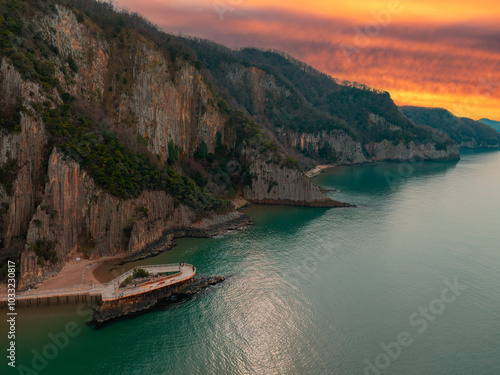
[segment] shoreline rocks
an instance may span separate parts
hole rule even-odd
[[[248,215],[237,212],[232,212],[226,215],[204,220],[200,223],[196,223],[189,227],[180,227],[164,231],[162,236],[156,241],[148,245],[141,251],[125,257],[121,263],[126,263],[136,261],[155,256],[170,249],[175,246],[174,239],[186,237],[201,238],[212,238],[227,233],[228,231],[243,230],[248,226],[254,224],[253,219]]]
[[[254,200],[251,202],[257,204],[274,205],[297,206],[319,208],[342,208],[357,207],[354,205],[334,200],[329,198],[323,200],[305,201],[294,201],[283,199],[279,200],[267,199]]]

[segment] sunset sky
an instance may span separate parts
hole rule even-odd
[[[389,91],[397,104],[447,108],[455,114],[476,119],[485,117],[500,121],[500,2],[488,0],[417,0],[383,1],[320,0],[310,4],[302,0],[149,0],[117,0],[115,4],[140,13],[168,32],[207,38],[231,47],[254,46],[281,50],[340,80],[357,81],[373,87]]]

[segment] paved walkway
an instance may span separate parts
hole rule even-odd
[[[142,266],[133,268],[110,282],[106,284],[100,284],[86,285],[70,288],[39,291],[33,290],[28,292],[16,293],[16,300],[24,300],[40,298],[78,296],[84,295],[95,296],[100,295],[103,301],[111,301],[145,293],[168,286],[183,282],[188,280],[195,276],[196,272],[196,268],[189,264],[169,264],[165,265]],[[136,286],[131,281],[130,285],[124,288],[119,288],[119,285],[129,276],[131,276],[136,268],[141,268],[154,276],[151,280]],[[0,302],[4,302],[8,301],[8,295],[0,295]],[[161,274],[169,273],[176,272],[167,276]]]
[[[133,281],[127,288],[119,288],[119,285],[129,276],[134,272],[131,270],[107,284],[101,294],[103,301],[109,301],[127,297],[144,293],[157,289],[172,285],[191,279],[195,275],[196,271],[194,266],[186,264],[180,267],[178,263],[174,265],[148,266],[140,267],[153,275],[159,275],[158,276],[147,282],[137,285],[137,287],[133,287]],[[176,274],[168,276],[162,276],[157,274],[167,273],[168,272],[176,272]]]

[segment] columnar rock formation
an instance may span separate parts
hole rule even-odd
[[[2,229],[3,245],[8,248],[13,237],[24,237],[25,243],[21,261],[21,288],[26,288],[57,272],[68,259],[78,253],[96,257],[120,254],[132,258],[149,254],[170,247],[174,237],[183,235],[206,236],[249,223],[249,218],[236,212],[201,222],[193,209],[177,204],[174,198],[163,191],[144,191],[135,199],[122,199],[111,195],[98,186],[78,162],[47,146],[49,135],[40,115],[34,109],[35,103],[50,101],[53,108],[61,103],[58,91],[54,90],[49,94],[37,84],[24,79],[6,59],[2,59],[0,82],[2,105],[7,108],[22,104],[20,132],[0,131],[0,162],[2,167],[13,161],[17,174],[10,193],[0,186],[0,200],[2,204]],[[129,127],[145,140],[148,150],[164,163],[169,155],[169,142],[190,157],[200,145],[206,144],[208,152],[215,152],[217,137],[229,148],[233,141],[233,130],[219,110],[213,93],[206,85],[199,70],[189,63],[182,64],[180,69],[164,56],[153,42],[129,30],[132,35],[128,52],[124,53],[118,43],[105,38],[99,27],[86,17],[79,21],[74,12],[62,6],[56,6],[56,12],[32,19],[33,25],[59,52],[53,62],[62,90],[89,104],[98,112],[106,113],[104,120],[114,128]],[[253,201],[308,205],[333,205],[323,192],[307,180],[303,174],[294,168],[281,168],[283,179],[277,175],[275,191],[269,192],[256,183],[255,190],[247,194]],[[58,261],[45,263],[31,248],[37,241],[54,246]],[[73,59],[78,69],[68,74],[68,59]],[[260,161],[256,160],[251,169],[260,169]]]

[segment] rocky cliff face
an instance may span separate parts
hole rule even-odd
[[[179,74],[178,83],[174,86],[170,81],[167,74],[159,67],[168,64],[165,60],[150,50],[138,55],[139,57],[135,63],[131,100],[127,100],[126,95],[122,96],[120,117],[132,112],[138,132],[147,140],[150,151],[158,155],[165,161],[168,154],[168,143],[172,141],[175,145],[179,146],[190,155],[203,141],[207,146],[209,152],[214,152],[216,144],[216,135],[219,131],[224,139],[225,122],[216,107],[208,102],[213,102],[211,95],[203,84],[198,70],[191,66],[185,66]],[[130,102],[130,108],[126,107]]]
[[[252,187],[246,187],[244,191],[244,196],[248,201],[256,203],[273,204],[288,204],[321,207],[348,207],[351,205],[332,200],[326,196],[325,192],[306,178],[302,172],[288,167],[286,161],[266,158],[266,155],[251,153],[253,152],[247,150],[244,155],[250,163],[250,171],[253,176]]]
[[[237,64],[232,64],[228,69],[227,78],[230,83],[241,90],[247,90],[249,94],[246,106],[256,119],[268,125],[277,138],[285,147],[307,153],[318,155],[320,149],[324,148],[326,142],[329,146],[327,158],[333,159],[340,164],[355,164],[362,163],[367,161],[360,143],[353,140],[351,136],[342,130],[320,131],[312,133],[294,131],[285,126],[277,127],[272,126],[268,117],[269,111],[280,111],[279,104],[287,101],[292,95],[290,90],[281,83],[277,82],[275,77],[256,67],[243,67]]]
[[[164,249],[172,245],[171,240],[184,234],[175,232],[198,229],[198,236],[209,236],[234,227],[236,221],[239,226],[249,223],[248,216],[235,212],[231,215],[200,222],[196,218],[196,212],[183,205],[176,206],[172,197],[163,192],[143,192],[137,199],[125,200],[114,197],[100,189],[79,165],[54,149],[50,157],[48,171],[48,182],[45,187],[44,198],[33,216],[28,229],[26,250],[20,265],[27,271],[22,273],[20,287],[25,288],[42,280],[53,272],[59,270],[67,259],[79,252],[92,257],[98,257],[122,254],[131,257],[142,252],[149,245],[161,240]],[[58,263],[46,268],[36,263],[36,256],[29,247],[38,240],[45,242],[54,242]]]
[[[460,158],[459,147],[457,144],[448,144],[445,149],[437,150],[434,143],[415,144],[413,141],[406,144],[401,142],[396,144],[391,141],[385,140],[381,142],[372,142],[366,145],[366,155],[363,151],[363,147],[360,142],[354,141],[352,137],[340,130],[313,134],[292,132],[290,129],[278,129],[277,132],[281,141],[288,147],[306,151],[318,154],[325,145],[325,141],[329,146],[329,151],[337,164],[360,164],[368,162],[387,161],[396,161],[400,162],[404,161],[425,160],[454,160]]]
[[[362,145],[358,142],[354,141],[352,137],[340,130],[334,130],[329,132],[325,131],[314,133],[316,134],[294,132],[288,129],[276,129],[277,133],[280,140],[288,147],[317,154],[324,148],[326,142],[329,146],[329,150],[330,156],[334,159],[337,164],[360,164],[369,161],[363,152]]]
[[[485,141],[478,141],[477,139],[464,137],[460,143],[460,147],[474,149],[485,148],[489,148],[493,149],[500,148],[500,142],[498,143],[493,143]]]
[[[60,50],[61,63],[69,57],[73,58],[79,69],[70,80],[62,74],[58,74],[68,92],[76,96],[83,96],[88,100],[106,106],[109,112],[115,115],[110,118],[117,123],[127,124],[146,139],[149,150],[164,162],[168,156],[168,145],[171,141],[189,155],[205,141],[210,152],[214,152],[217,132],[221,132],[223,140],[227,141],[224,120],[214,105],[215,99],[202,81],[200,72],[191,65],[185,64],[178,71],[173,62],[168,60],[152,42],[138,35],[132,30],[128,31],[131,35],[127,41],[127,47],[122,46],[118,41],[109,42],[104,39],[98,27],[88,19],[79,23],[73,12],[64,7],[57,6],[57,13],[46,17],[40,21],[40,27],[47,39]],[[124,52],[125,47],[130,51]]]
[[[278,82],[275,76],[255,67],[248,67],[234,63],[228,66],[227,80],[231,90],[246,90],[248,96],[240,95],[240,101],[249,111],[257,121],[267,125],[285,147],[296,150],[317,159],[340,164],[358,164],[362,163],[388,160],[395,161],[405,161],[418,159],[429,160],[446,160],[459,158],[456,145],[449,145],[446,149],[436,150],[435,142],[406,143],[398,141],[386,140],[379,142],[370,142],[364,145],[345,130],[339,129],[312,131],[305,129],[301,131],[293,130],[286,122],[278,126],[272,126],[273,121],[280,123],[278,114],[287,106],[294,107],[301,106],[298,102],[294,102],[292,90],[283,80]],[[367,127],[370,132],[376,134],[403,134],[405,130],[392,124],[384,117],[370,112],[368,116]],[[335,120],[331,117],[328,121],[333,124]],[[299,97],[299,102],[307,100]],[[314,116],[313,111],[309,116]]]
[[[1,187],[0,199],[5,209],[3,213],[3,221],[5,225],[3,232],[4,246],[8,247],[12,238],[26,233],[29,221],[35,209],[35,203],[41,193],[41,181],[43,153],[47,138],[43,122],[36,117],[30,116],[25,112],[21,112],[20,131],[16,133],[9,133],[0,130],[0,163],[3,167],[11,160],[15,161],[17,177],[13,183],[11,196]],[[0,80],[1,104],[4,109],[15,106],[17,101],[22,101],[28,109],[32,101],[43,97],[37,84],[24,81],[14,67],[2,59],[0,70]]]
[[[65,90],[72,95],[84,98],[97,103],[101,102],[107,83],[111,58],[110,51],[110,45],[99,28],[87,19],[81,22],[77,20],[75,13],[65,7],[56,5],[56,12],[33,20],[34,25],[39,28],[44,38],[59,50],[59,57],[52,60],[57,66],[66,68],[56,70],[57,77]],[[76,72],[72,71],[70,67],[66,65],[67,58],[72,58],[78,68]]]
[[[247,95],[245,98],[245,107],[251,114],[264,121],[268,120],[266,117],[268,111],[274,104],[285,100],[290,97],[291,93],[289,89],[277,83],[275,77],[256,67],[245,67],[239,64],[232,64],[226,67],[227,71],[226,77],[228,82],[237,90],[244,90]]]
[[[433,160],[455,160],[460,158],[459,147],[457,144],[453,144],[447,145],[445,149],[441,150],[437,150],[435,144],[428,143],[417,145],[411,141],[409,144],[399,143],[396,146],[393,142],[385,141],[377,143],[369,143],[366,147],[370,155],[373,157],[374,161],[400,161]]]

